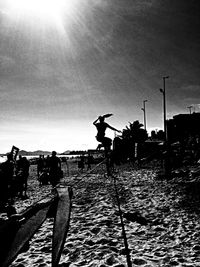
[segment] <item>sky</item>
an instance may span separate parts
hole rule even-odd
[[[96,130],[93,121],[100,115],[108,113],[115,114],[106,121],[114,127],[120,130],[124,129],[131,122],[138,120],[144,124],[143,100],[148,100],[145,104],[147,129],[149,133],[153,130],[163,129],[163,96],[159,89],[163,87],[163,76],[169,76],[165,84],[168,120],[179,113],[189,113],[189,106],[192,106],[192,112],[199,112],[200,90],[200,0],[70,0],[0,0],[0,153],[5,153],[11,150],[12,144],[26,151],[34,151],[40,149],[51,151],[55,150],[60,153],[67,150],[90,149],[95,149],[98,144],[95,138]],[[107,136],[114,138],[114,132],[107,129]]]

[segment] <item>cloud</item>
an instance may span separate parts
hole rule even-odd
[[[181,87],[179,91],[179,97],[182,101],[183,103],[187,103],[188,105],[196,103],[196,104],[198,103],[200,99],[199,98],[200,85],[188,85]]]
[[[191,93],[191,92],[198,93],[199,95],[200,89],[200,85],[196,85],[198,84],[194,85],[190,85],[184,86],[181,88],[182,92]]]
[[[3,73],[1,72],[9,71],[9,70],[14,68],[15,66],[16,68],[16,61],[14,60],[15,59],[7,55],[0,54],[0,68],[1,66],[0,72]]]

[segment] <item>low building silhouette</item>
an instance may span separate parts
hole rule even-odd
[[[180,114],[173,116],[173,119],[168,120],[167,123],[168,135],[168,139],[171,143],[182,140],[191,136],[193,137],[198,136],[200,136],[200,113],[193,113],[191,114]]]

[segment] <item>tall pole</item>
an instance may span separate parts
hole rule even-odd
[[[189,114],[191,114],[191,110],[193,106],[189,106],[187,107],[189,110]]]
[[[160,91],[163,95],[163,106],[164,124],[164,132],[165,140],[164,140],[166,152],[164,162],[164,168],[165,176],[168,177],[169,177],[171,173],[170,158],[170,152],[168,138],[167,128],[166,111],[166,95],[165,80],[169,78],[169,76],[164,76],[163,79],[163,89],[160,89]]]
[[[144,113],[144,128],[146,131],[146,112],[145,103],[149,100],[144,100],[143,103],[143,108],[142,109]]]
[[[164,128],[165,136],[165,140],[166,142],[168,138],[167,131],[167,127],[166,112],[166,95],[165,84],[165,80],[169,78],[169,76],[164,76],[163,79],[163,87],[164,93],[163,97],[164,105]]]
[[[168,138],[167,137],[167,127],[166,112],[166,93],[165,84],[165,80],[169,78],[169,76],[164,76],[163,79],[163,89],[160,89],[161,93],[163,93],[163,113],[164,119],[163,117],[164,121],[164,128],[165,140],[166,142]]]

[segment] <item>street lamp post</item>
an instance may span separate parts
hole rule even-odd
[[[160,89],[160,91],[163,95],[163,109],[164,129],[165,137],[165,141],[167,141],[167,128],[166,113],[166,95],[165,84],[165,80],[169,78],[169,76],[164,76],[163,79],[163,89]]]
[[[140,109],[144,111],[144,129],[147,130],[147,126],[146,117],[146,110],[145,103],[149,100],[144,100],[143,103],[143,108]]]
[[[143,103],[143,108],[142,109],[144,113],[144,128],[146,131],[146,112],[145,103],[149,100],[144,100]]]
[[[193,106],[189,106],[187,107],[189,110],[189,114],[191,114],[191,110]]]
[[[160,91],[163,95],[163,110],[164,122],[164,126],[165,142],[165,146],[166,152],[165,156],[164,165],[165,176],[168,177],[169,177],[171,173],[170,158],[170,151],[168,139],[167,127],[166,114],[166,95],[165,84],[165,80],[169,78],[169,76],[164,76],[163,79],[163,89],[160,89]]]

